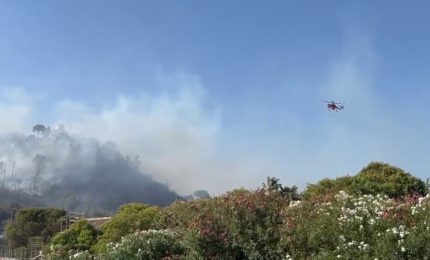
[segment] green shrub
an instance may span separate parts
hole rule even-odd
[[[322,180],[315,184],[311,184],[307,186],[306,190],[302,193],[303,198],[307,200],[312,200],[321,202],[324,201],[329,201],[333,199],[334,195],[341,191],[344,191],[352,193],[351,187],[353,182],[354,177],[348,176],[342,176],[344,177],[339,177],[335,179],[330,179],[326,178]]]
[[[392,198],[398,198],[416,193],[422,196],[425,192],[425,183],[421,180],[415,177],[399,168],[383,163],[373,162],[359,172],[354,178],[352,186],[352,190],[364,194],[385,194]]]
[[[98,242],[95,246],[94,249],[99,252],[103,252],[107,243],[120,241],[121,237],[125,236],[125,235],[134,233],[137,230],[144,230],[149,229],[152,225],[159,211],[158,207],[146,205],[138,203],[130,203],[122,206],[111,220],[103,226],[102,231],[103,233]]]
[[[334,195],[340,191],[345,191],[351,194],[373,194],[371,195],[383,194],[387,195],[391,198],[399,198],[405,196],[416,194],[421,195],[425,194],[425,183],[421,180],[415,177],[399,168],[380,162],[373,162],[364,168],[355,176],[347,176],[334,179],[324,179],[315,184],[308,185],[303,194],[304,199],[320,201],[327,199],[330,200]]]
[[[63,256],[68,256],[76,254],[78,252],[82,252],[90,250],[92,246],[96,243],[97,239],[97,230],[90,224],[85,220],[79,220],[72,224],[69,229],[59,233],[52,238],[50,246],[50,253],[52,258],[54,255]]]

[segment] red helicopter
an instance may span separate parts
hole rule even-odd
[[[339,103],[332,101],[322,101],[326,103],[327,103],[327,107],[329,111],[333,111],[338,112],[336,111],[342,110],[344,109],[344,105],[343,103]]]

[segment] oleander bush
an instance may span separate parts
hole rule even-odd
[[[85,251],[87,247],[77,250],[70,250],[66,257],[75,259],[283,259],[430,259],[430,195],[425,194],[426,189],[423,182],[398,168],[383,163],[371,163],[355,176],[347,176],[332,180],[327,179],[309,187],[300,195],[295,187],[283,187],[276,178],[268,178],[267,182],[256,190],[238,189],[219,196],[191,201],[178,201],[166,208],[146,211],[148,206],[132,206],[127,210],[120,210],[109,227],[119,232],[106,233],[98,238],[97,245],[105,247],[103,251]],[[115,241],[102,239],[108,235],[116,234]]]
[[[281,236],[281,229],[284,220],[283,213],[293,199],[299,199],[295,188],[282,187],[277,179],[269,178],[262,188],[253,191],[241,189],[233,191],[221,196],[210,199],[187,202],[178,202],[165,209],[160,216],[159,228],[168,228],[175,231],[184,241],[188,257],[196,259],[260,259],[270,256],[274,259],[283,257],[283,251],[280,246]]]
[[[108,260],[128,260],[151,259],[170,259],[179,258],[179,256],[183,254],[184,248],[174,232],[167,230],[146,230],[123,236],[120,242],[112,243],[108,243],[105,253],[102,254],[102,258]]]

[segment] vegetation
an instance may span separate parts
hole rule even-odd
[[[399,198],[404,196],[408,196],[416,194],[419,195],[424,195],[425,191],[425,183],[421,180],[415,177],[399,168],[391,166],[388,164],[374,162],[365,167],[354,179],[353,186],[355,190],[362,194],[384,194],[392,198]]]
[[[364,168],[355,176],[346,176],[335,179],[324,179],[316,184],[309,185],[302,195],[306,199],[314,199],[319,200],[326,199],[333,196],[340,191],[345,191],[351,194],[359,195],[370,194],[375,195],[380,194],[384,194],[392,198],[400,198],[405,196],[418,195],[424,195],[426,187],[424,182],[399,168],[383,163],[377,162],[373,162]]]
[[[10,249],[14,249],[28,246],[29,240],[33,237],[41,237],[43,243],[48,243],[53,235],[60,230],[60,221],[61,217],[65,216],[66,212],[63,210],[52,208],[48,208],[44,209],[40,208],[26,208],[18,211],[13,222],[7,222],[6,229],[6,241]]]
[[[98,233],[94,227],[85,220],[79,220],[71,225],[70,228],[65,231],[61,232],[57,234],[52,238],[51,243],[49,250],[49,254],[51,258],[58,257],[66,257],[73,252],[74,255],[77,252],[89,251],[92,247],[97,241],[97,237]]]
[[[103,254],[103,259],[114,260],[118,260],[122,259],[126,260],[151,259],[170,259],[178,257],[183,254],[184,248],[173,232],[166,230],[149,230],[138,232],[124,236],[120,242],[116,243],[109,243],[105,254]]]
[[[150,228],[153,223],[155,218],[159,212],[159,208],[154,206],[150,206],[138,203],[130,203],[132,204],[127,204],[121,207],[111,221],[104,225],[102,230],[103,234],[100,236],[99,241],[95,247],[96,251],[104,251],[108,243],[112,242],[116,242],[120,241],[123,236],[133,233],[138,230],[145,230]]]
[[[198,190],[193,193],[193,197],[197,199],[207,199],[211,197],[209,193],[205,190]]]
[[[284,188],[279,184],[277,179],[268,178],[268,183],[261,188],[254,191],[244,190],[235,190],[222,196],[211,199],[188,202],[178,202],[165,209],[160,215],[158,227],[171,230],[178,234],[187,249],[186,255],[194,259],[204,259],[208,257],[216,259],[260,259],[269,256],[273,258],[281,258],[283,253],[280,246],[281,238],[281,229],[283,221],[283,210],[287,208],[292,198],[296,198],[295,189]]]
[[[428,243],[430,236],[430,198],[423,182],[400,169],[383,163],[371,163],[356,175],[324,180],[310,186],[300,195],[295,187],[287,187],[280,184],[278,179],[270,178],[257,190],[237,189],[220,196],[189,201],[178,201],[163,209],[136,203],[124,205],[113,218],[99,233],[85,221],[76,222],[69,229],[54,236],[50,241],[49,259],[125,259],[342,259],[430,259],[430,249]]]

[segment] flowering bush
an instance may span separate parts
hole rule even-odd
[[[138,232],[124,236],[120,242],[107,244],[105,255],[98,256],[102,259],[282,259],[424,259],[430,257],[428,242],[430,238],[430,196],[414,196],[392,199],[385,195],[351,195],[343,191],[334,195],[331,200],[322,202],[308,201],[290,201],[277,190],[261,189],[255,191],[237,190],[215,198],[190,202],[178,202],[163,210],[157,223],[159,230],[151,230]]]
[[[283,210],[288,207],[292,198],[295,198],[295,187],[289,189],[278,184],[276,179],[269,178],[267,184],[260,189],[253,191],[241,189],[230,192],[222,196],[210,199],[190,202],[178,202],[165,209],[160,219],[159,227],[173,229],[179,234],[187,249],[187,255],[192,258],[239,259],[247,258],[254,259],[261,259],[269,256],[273,259],[282,258],[284,251],[280,248],[281,230],[283,220]]]
[[[421,185],[408,175],[403,175],[385,165],[370,165],[365,171],[375,178],[375,169],[383,168],[383,176],[392,178],[391,183],[386,186],[377,180],[360,187],[373,187],[369,193],[353,191],[335,190],[345,185],[350,188],[357,182],[351,177],[344,177],[339,183],[325,182],[314,191],[330,191],[319,197],[304,197],[300,200],[295,188],[282,187],[275,178],[268,178],[267,184],[256,190],[239,189],[217,197],[187,202],[179,201],[163,209],[151,209],[137,205],[131,205],[123,209],[120,217],[110,224],[113,229],[105,229],[106,234],[102,238],[114,238],[119,240],[106,242],[102,239],[97,242],[106,249],[98,252],[97,259],[267,259],[430,259],[430,195],[423,195],[424,192],[416,192]],[[51,259],[63,259],[64,255],[72,259],[91,259],[91,251],[85,253],[87,237],[84,232],[81,239],[73,239],[75,246],[66,249],[61,241],[66,241],[70,237],[63,234],[54,239]],[[401,182],[402,178],[411,185],[403,189],[393,184],[394,180]],[[140,224],[144,229],[149,227],[157,229],[134,232]],[[377,192],[382,187],[383,192]]]
[[[430,256],[430,250],[426,241],[430,238],[430,216],[428,196],[415,198],[409,197],[402,200],[394,200],[382,195],[364,195],[359,197],[350,195],[342,191],[332,201],[319,204],[313,204],[309,202],[303,202],[293,207],[289,207],[285,212],[286,221],[282,243],[282,247],[291,258],[296,259],[310,258],[315,259],[392,259],[396,258],[405,259],[424,259]]]
[[[102,259],[122,260],[145,259],[170,259],[183,253],[183,248],[177,239],[176,235],[172,232],[168,230],[146,230],[122,237],[121,241],[116,243],[108,243],[106,251]]]
[[[83,260],[92,260],[93,258],[89,251],[74,251],[72,250],[68,252],[68,255],[61,255],[54,252],[48,254],[47,259],[50,260],[62,260],[66,259]]]

